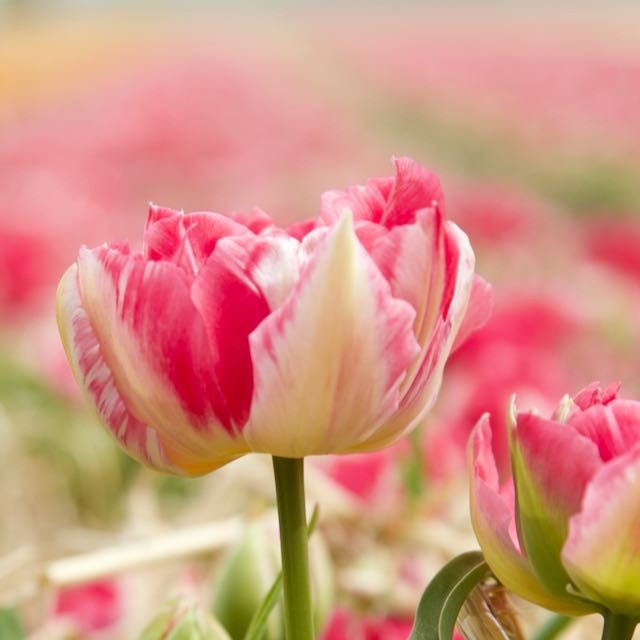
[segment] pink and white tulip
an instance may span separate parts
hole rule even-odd
[[[323,194],[319,218],[285,229],[279,228],[259,209],[247,216],[200,212],[185,214],[151,205],[141,253],[133,253],[122,243],[81,250],[77,262],[65,273],[58,290],[58,320],[63,341],[76,376],[113,436],[134,457],[153,468],[184,475],[201,475],[251,451],[293,458],[311,455],[375,450],[393,443],[420,421],[436,399],[445,363],[458,334],[465,335],[489,315],[491,292],[485,282],[474,276],[474,256],[466,235],[443,216],[443,194],[437,177],[408,158],[398,158],[395,177],[370,180],[366,185]]]
[[[473,431],[470,444],[471,486],[471,509],[474,528],[486,559],[495,575],[512,591],[544,607],[570,615],[607,611],[634,618],[640,617],[640,552],[638,545],[640,514],[640,402],[617,398],[618,383],[603,390],[594,383],[572,398],[565,397],[550,420],[531,412],[512,414],[511,445],[513,476],[500,487],[491,445],[491,430],[488,416],[484,416]]]

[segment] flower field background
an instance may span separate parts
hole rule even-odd
[[[0,278],[0,506],[0,604],[8,620],[15,612],[33,638],[134,639],[170,595],[190,598],[241,630],[248,620],[230,621],[244,607],[256,607],[235,574],[229,550],[255,525],[259,544],[251,546],[249,564],[268,563],[257,580],[265,593],[278,570],[267,561],[277,547],[269,459],[251,455],[199,480],[178,480],[143,469],[116,448],[78,392],[55,329],[54,288],[80,246],[138,238],[149,202],[187,210],[245,211],[259,204],[282,224],[316,215],[321,191],[389,173],[389,156],[408,154],[441,174],[448,217],[467,231],[476,252],[478,272],[492,283],[496,298],[493,317],[450,358],[436,407],[416,435],[380,453],[309,461],[308,499],[321,505],[312,558],[325,640],[405,640],[424,586],[446,559],[477,546],[469,523],[465,442],[482,413],[491,412],[494,454],[503,475],[509,467],[505,422],[509,397],[516,392],[519,407],[550,413],[564,394],[596,381],[622,380],[622,395],[640,394],[640,13],[630,5],[614,13],[595,7],[559,10],[440,9],[284,11],[87,13],[63,16],[32,12],[16,3],[6,8],[0,28]],[[513,604],[526,629],[533,629],[546,613],[518,600]],[[587,618],[573,625],[566,637],[598,637],[599,623]]]

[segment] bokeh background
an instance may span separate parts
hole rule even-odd
[[[23,628],[35,638],[134,638],[171,594],[185,594],[224,619],[230,606],[219,598],[230,547],[257,521],[269,547],[274,542],[268,460],[254,456],[198,481],[177,481],[141,469],[116,449],[78,393],[57,337],[54,308],[55,285],[81,246],[126,239],[139,246],[148,201],[186,210],[246,211],[258,205],[284,224],[317,214],[320,192],[392,173],[391,155],[409,155],[434,169],[444,180],[448,216],[468,233],[477,254],[479,272],[494,284],[497,304],[491,322],[451,358],[437,408],[415,438],[381,454],[312,462],[308,494],[321,505],[318,563],[326,568],[326,639],[405,639],[419,594],[435,570],[451,555],[476,546],[467,519],[464,442],[484,411],[494,414],[495,450],[506,470],[505,408],[514,391],[520,406],[549,411],[561,397],[595,381],[622,380],[624,396],[640,393],[640,9],[633,3],[506,4],[318,3],[85,3],[6,1],[0,3],[0,510],[0,624]],[[153,539],[161,550],[152,559],[117,545]],[[103,566],[92,554],[62,565],[54,561],[105,548],[114,554]],[[525,628],[541,617],[529,604],[515,604]],[[196,537],[183,549],[171,536],[185,529]],[[595,633],[586,621],[574,637]]]

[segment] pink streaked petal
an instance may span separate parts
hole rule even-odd
[[[386,228],[379,224],[368,221],[358,221],[355,225],[356,234],[360,242],[367,251],[373,258],[374,249],[382,240],[384,237],[390,233]],[[385,277],[389,275],[384,273]]]
[[[59,284],[57,298],[57,319],[64,347],[78,384],[85,389],[95,405],[99,414],[111,433],[122,447],[133,457],[142,463],[158,470],[173,473],[180,472],[171,463],[163,445],[156,431],[137,420],[130,412],[117,389],[113,375],[105,363],[96,337],[87,314],[82,307],[78,285],[78,267],[74,264],[67,271]]]
[[[461,326],[456,337],[452,350],[455,351],[464,343],[471,334],[486,324],[490,317],[494,307],[495,298],[492,286],[480,276],[475,273],[472,288],[469,303]]]
[[[176,210],[168,207],[164,207],[151,202],[150,201],[148,210],[147,219],[145,225],[145,231],[154,224],[164,219],[173,217],[183,215],[183,211]]]
[[[486,560],[494,574],[507,588],[524,598],[552,610],[575,614],[584,612],[579,603],[573,603],[569,597],[559,599],[546,592],[537,580],[526,558],[521,554],[512,537],[515,507],[512,494],[500,489],[497,469],[491,445],[492,434],[489,416],[485,414],[475,427],[470,437],[469,445],[470,510],[474,530]]]
[[[379,222],[389,228],[399,225],[409,224],[413,223],[417,212],[423,209],[438,207],[444,208],[444,196],[439,178],[432,172],[408,157],[398,157],[393,160],[396,170],[396,177],[384,211]]]
[[[417,211],[443,205],[443,194],[439,179],[436,175],[410,158],[401,157],[393,159],[397,175],[392,178],[378,178],[369,180],[366,185],[351,186],[343,190],[335,190],[324,193],[321,199],[321,211],[319,223],[332,226],[346,211],[351,211],[356,222],[365,221],[381,224],[387,228],[414,223]]]
[[[270,310],[274,310],[282,305],[293,289],[299,277],[300,244],[295,238],[283,233],[277,235],[259,236],[249,235],[222,239],[216,247],[213,258],[257,290],[267,302]]]
[[[296,239],[300,241],[309,233],[315,229],[317,225],[316,219],[309,219],[298,222],[291,224],[286,230],[287,234]]]
[[[394,295],[408,301],[417,311],[413,329],[422,350],[410,367],[401,387],[402,397],[398,413],[385,427],[377,431],[371,444],[374,449],[388,444],[388,438],[402,428],[406,432],[425,416],[435,401],[439,390],[446,361],[466,311],[472,285],[475,257],[466,236],[456,225],[444,222],[438,209],[419,211],[416,224],[395,228],[374,245],[371,251],[372,257],[390,283]]]
[[[184,469],[188,473],[199,473],[215,468],[246,451],[246,446],[237,434],[238,427],[215,378],[213,360],[203,322],[191,300],[186,273],[168,262],[145,262],[141,256],[128,256],[107,247],[91,251],[82,249],[78,261],[78,282],[82,307],[87,316],[103,361],[101,369],[110,373],[115,389],[129,412],[137,421],[154,429],[171,452],[176,464],[194,464],[193,469]]]
[[[144,256],[150,260],[166,260],[180,266],[187,274],[196,275],[214,249],[219,239],[228,236],[242,235],[252,233],[247,227],[222,214],[210,212],[197,212],[185,214],[151,205],[144,236]]]
[[[342,452],[363,441],[393,413],[399,402],[399,387],[406,368],[417,353],[418,347],[411,329],[414,313],[410,305],[391,296],[388,285],[355,237],[351,216],[346,214],[317,246],[296,287],[283,306],[266,319],[249,338],[255,374],[255,388],[251,419],[243,433],[252,449],[286,457]]]
[[[336,223],[346,211],[350,211],[356,222],[365,221],[379,222],[384,212],[387,202],[387,195],[391,187],[392,177],[369,180],[366,186],[362,185],[350,186],[343,190],[333,190],[323,193],[321,197],[321,213],[319,217],[319,223],[330,226]]]
[[[585,490],[591,478],[601,465],[597,449],[593,443],[570,427],[547,420],[531,413],[518,413],[512,435],[512,461],[518,508],[518,530],[521,542],[532,566],[540,579],[551,592],[564,592],[568,580],[560,561],[560,553],[567,533],[569,518],[579,511]]]
[[[327,237],[331,232],[331,227],[325,226],[319,226],[306,234],[300,244],[299,255],[299,268],[301,272],[304,268],[310,262],[320,246],[325,242]]]
[[[369,225],[361,231],[371,257],[390,284],[393,295],[407,301],[417,311],[414,323],[414,332],[424,351],[428,348],[429,340],[439,322],[446,313],[442,313],[443,296],[447,279],[455,283],[457,265],[452,265],[450,274],[446,272],[447,267],[444,258],[444,238],[445,224],[440,211],[433,209],[421,211],[415,224],[398,227],[386,232],[382,226],[376,225],[378,233],[373,225]],[[411,377],[404,382],[405,387],[410,383]]]
[[[640,555],[638,544],[640,537],[640,445],[603,466],[593,478],[586,491],[581,511],[571,518],[568,537],[562,552],[563,562],[571,577],[583,593],[604,605],[611,611],[636,617],[640,615]]]
[[[597,446],[602,461],[607,462],[613,458],[625,453],[640,440],[640,402],[636,401],[618,399],[606,404],[594,404],[584,411],[577,411],[572,414],[568,423],[575,430],[589,439]]]
[[[617,398],[621,386],[621,382],[616,381],[611,383],[603,390],[598,382],[593,382],[576,394],[573,399],[575,405],[584,411],[595,405],[606,405]]]
[[[592,476],[602,465],[595,445],[575,430],[541,417],[531,412],[517,414],[516,427],[513,433],[513,445],[521,456],[527,476],[534,484],[537,493],[558,518],[557,525],[566,532],[568,518],[579,510],[586,487]],[[580,464],[576,465],[574,460],[580,460]]]
[[[262,237],[252,235],[222,239],[198,275],[192,286],[192,299],[202,318],[213,354],[213,369],[222,393],[237,425],[244,425],[248,418],[254,387],[254,375],[248,337],[270,313],[281,305],[290,293],[298,278],[297,241],[288,236]]]
[[[253,233],[259,235],[269,232],[274,228],[274,223],[272,218],[263,210],[257,207],[249,213],[239,212],[232,212],[225,214],[236,222],[247,228]]]

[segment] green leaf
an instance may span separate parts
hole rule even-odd
[[[269,616],[278,602],[282,591],[282,571],[280,571],[261,604],[252,617],[248,628],[244,636],[244,640],[261,640],[266,628]],[[307,534],[310,537],[315,529],[318,519],[318,506],[315,505],[307,527]]]
[[[253,615],[243,640],[261,640],[266,628],[269,616],[279,600],[282,590],[282,572],[280,572],[264,599],[260,606]]]
[[[427,587],[420,601],[411,633],[408,640],[451,640],[459,612],[466,598],[473,588],[480,582],[492,574],[480,551],[472,551],[460,555],[453,559],[438,572]]]
[[[0,638],[3,640],[26,640],[27,636],[20,620],[15,610],[6,608],[0,609]]]

